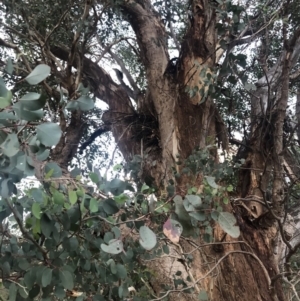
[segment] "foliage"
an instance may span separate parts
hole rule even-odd
[[[276,65],[283,49],[285,36],[291,36],[299,23],[299,14],[294,0],[289,8],[282,8],[279,0],[270,2],[281,9],[274,11],[268,3],[250,1],[249,8],[234,1],[209,1],[216,15],[215,34],[219,44],[212,55],[219,50],[224,51],[218,63],[211,67],[204,65],[209,58],[200,62],[193,56],[192,67],[197,75],[194,83],[174,84],[171,91],[150,95],[149,87],[161,85],[161,81],[151,82],[150,71],[149,63],[146,54],[152,50],[143,45],[144,38],[130,23],[130,16],[124,11],[125,1],[81,1],[63,2],[30,0],[25,4],[19,1],[1,1],[1,29],[7,39],[0,39],[1,69],[0,90],[0,220],[2,224],[0,248],[0,267],[3,286],[7,289],[9,300],[62,300],[76,297],[77,301],[86,300],[163,300],[163,293],[158,297],[148,285],[158,272],[149,267],[148,262],[170,255],[176,247],[187,272],[193,263],[193,254],[182,252],[179,242],[191,238],[200,239],[208,245],[214,244],[214,226],[219,225],[225,236],[221,239],[237,239],[246,227],[256,230],[257,225],[241,223],[241,217],[232,210],[233,196],[240,194],[238,176],[250,168],[244,161],[250,151],[262,153],[255,141],[255,124],[268,126],[259,131],[264,137],[260,146],[276,138],[267,131],[275,128],[271,121],[280,114],[252,116],[251,101],[260,87],[257,81]],[[195,149],[182,157],[173,154],[174,166],[168,166],[172,179],[158,187],[150,173],[162,162],[157,150],[162,151],[165,142],[156,135],[163,117],[153,114],[156,108],[144,106],[143,102],[175,91],[184,95],[185,100],[200,95],[200,100],[195,106],[195,112],[209,101],[216,106],[209,117],[226,123],[231,141],[237,133],[243,137],[220,164],[216,159],[218,151],[213,137],[205,137],[205,147]],[[180,60],[185,52],[190,51],[191,44],[181,48],[194,21],[192,1],[167,1],[152,1],[153,9],[145,19],[158,15],[157,31],[165,34],[165,40],[153,39],[153,45],[166,45],[165,61],[174,56],[173,74],[164,74],[171,82],[180,77],[184,62]],[[282,139],[283,149],[278,158],[287,150],[293,154],[291,161],[296,163],[299,153],[294,135],[295,127],[288,124],[294,120],[292,110],[286,116]],[[197,293],[199,300],[209,300],[208,292],[191,285],[191,274],[184,276],[177,270],[172,277],[174,291]],[[283,185],[285,210],[297,208],[299,199],[299,185],[296,179]],[[77,146],[85,143],[104,123],[108,130],[82,153],[76,154]],[[115,83],[110,69],[116,63],[124,74],[125,82]],[[299,262],[297,248],[293,246],[289,254],[294,255],[289,275],[298,269]],[[126,158],[128,164],[116,164],[125,148],[133,151]],[[266,187],[270,192],[276,179],[273,166]],[[39,184],[29,188],[21,187],[28,176]],[[290,79],[293,93],[298,91],[299,81],[296,76]],[[121,99],[128,97],[129,103],[123,106],[115,102],[115,94]],[[145,130],[157,145],[146,145]],[[113,151],[107,147],[115,137],[117,144]],[[167,296],[172,289],[166,284],[161,284]],[[128,133],[137,123],[142,131]],[[266,162],[278,162],[268,152]],[[188,123],[194,117],[185,115],[183,123]],[[119,120],[129,120],[125,130]],[[267,95],[277,97],[280,93],[276,90]],[[248,40],[243,38],[244,32],[251,32]],[[296,74],[300,63],[294,63],[293,68]],[[263,199],[268,206],[267,193],[263,192]],[[193,129],[189,134],[196,136],[199,129]],[[98,98],[105,99],[105,111]],[[143,1],[136,0],[136,5],[146,6]],[[128,142],[138,141],[140,148]],[[216,127],[214,135],[223,131]],[[112,167],[113,178],[107,175]],[[127,138],[128,145],[121,145]],[[275,149],[271,143],[270,152]],[[289,24],[285,19],[289,15]]]
[[[222,207],[213,201],[216,196],[221,197],[226,189],[216,184],[224,175],[231,176],[232,170],[227,163],[215,165],[207,150],[197,151],[185,162],[186,167],[182,172],[191,173],[195,176],[202,170],[207,172],[203,193],[197,193],[195,186],[189,189],[190,194],[185,196],[184,200],[179,196],[170,195],[167,199],[163,198],[154,203],[151,210],[149,200],[152,196],[153,189],[144,184],[139,192],[135,190],[131,182],[115,178],[109,181],[101,176],[97,168],[93,168],[89,175],[89,180],[84,185],[78,176],[70,179],[65,183],[61,181],[62,172],[55,163],[48,163],[43,171],[44,186],[27,189],[21,197],[15,186],[21,179],[34,174],[36,168],[40,168],[49,155],[49,148],[57,143],[61,135],[60,127],[56,124],[47,122],[33,123],[37,118],[31,114],[45,105],[45,101],[41,102],[39,94],[29,92],[11,107],[7,105],[3,113],[1,135],[3,140],[2,144],[1,191],[1,222],[8,217],[12,226],[6,229],[1,240],[1,251],[3,255],[0,260],[3,285],[8,288],[11,301],[22,299],[31,300],[38,298],[46,300],[54,296],[56,300],[64,299],[68,296],[76,296],[81,300],[89,296],[101,300],[108,298],[122,300],[129,296],[131,287],[139,288],[139,273],[146,279],[153,276],[153,272],[147,270],[141,263],[145,260],[149,260],[169,251],[161,230],[172,242],[178,242],[183,228],[187,231],[192,228],[198,236],[199,222],[205,227],[204,235],[210,242],[212,231],[208,223],[211,218],[218,219],[224,230],[233,236],[236,236],[234,216],[222,211]],[[146,293],[146,287],[142,287],[133,299],[142,301]],[[16,124],[15,132],[6,134],[7,124]],[[44,72],[40,77],[42,81],[48,70],[43,67]],[[18,116],[26,117],[26,121],[19,120]],[[170,204],[171,198],[175,203],[175,209]],[[170,213],[176,219],[167,219]],[[20,110],[27,112],[20,116]],[[139,242],[134,238],[139,235]],[[92,181],[93,186],[88,185]],[[16,115],[12,114],[15,109]]]

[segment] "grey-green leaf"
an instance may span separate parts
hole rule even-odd
[[[5,141],[1,144],[1,147],[2,151],[6,156],[11,157],[15,156],[19,151],[20,147],[18,137],[17,135],[13,133],[14,134],[8,134]]]
[[[7,107],[11,105],[12,93],[11,91],[7,90],[6,94],[2,96],[0,96],[0,109],[6,108]]]
[[[142,247],[147,250],[151,250],[152,249],[156,246],[157,240],[155,233],[149,228],[146,226],[142,226],[139,230],[140,237],[139,241]]]
[[[19,119],[29,121],[34,121],[38,120],[42,118],[44,114],[43,110],[39,110],[33,111],[28,110],[24,107],[23,103],[19,102],[13,105],[13,108],[19,118]]]
[[[216,188],[216,190],[219,186],[215,183],[215,177],[208,176],[204,177],[206,178],[207,182],[212,188]]]
[[[52,170],[53,170],[53,173],[51,177],[53,178],[57,178],[62,176],[62,171],[60,167],[59,167],[57,163],[53,162],[50,162],[46,164],[45,169],[45,174],[46,174]]]
[[[70,290],[72,290],[74,286],[73,276],[72,273],[66,270],[60,270],[59,273],[59,277],[64,288]]]
[[[34,68],[34,70],[24,79],[31,85],[35,85],[39,83],[45,79],[50,73],[51,69],[48,65],[42,64],[39,65]]]
[[[186,195],[185,197],[193,207],[197,208],[201,206],[202,204],[201,198],[199,196],[195,195]]]
[[[52,270],[49,268],[45,268],[43,271],[42,278],[41,282],[43,287],[45,287],[51,284],[52,278]]]
[[[37,203],[33,203],[32,208],[32,214],[38,219],[40,219],[41,213],[40,205]]]
[[[120,240],[111,240],[109,244],[107,245],[105,244],[101,244],[101,248],[104,252],[112,254],[118,254],[122,252],[123,250],[123,242]]]
[[[43,144],[46,146],[52,146],[56,145],[59,141],[62,134],[60,127],[55,123],[46,123],[39,125],[36,129],[37,133],[37,137],[41,142]]]
[[[5,69],[8,74],[12,75],[13,71],[13,63],[10,57],[7,59],[7,61]]]
[[[20,101],[24,107],[26,109],[30,111],[35,111],[43,108],[46,102],[46,97],[41,98],[41,95],[37,93],[33,92],[30,92],[26,94],[20,99]]]
[[[205,290],[201,290],[198,296],[198,299],[202,301],[208,301],[209,300],[208,297],[207,292]]]
[[[236,219],[232,213],[226,212],[220,212],[219,214],[218,221],[222,229],[232,237],[235,238],[239,237],[240,233],[240,230],[238,226],[235,226],[236,222]]]
[[[14,301],[16,300],[17,292],[17,288],[15,284],[16,283],[12,283],[9,287],[9,301]]]
[[[85,95],[82,96],[77,99],[78,106],[81,111],[86,111],[90,110],[94,108],[94,103],[93,99],[92,99],[89,97]]]

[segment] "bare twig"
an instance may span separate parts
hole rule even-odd
[[[236,253],[241,253],[247,255],[249,255],[253,257],[257,260],[263,271],[265,276],[268,283],[269,288],[271,289],[271,280],[269,276],[268,272],[263,264],[259,258],[254,254],[249,252],[243,251],[230,251],[218,260],[218,261],[204,276],[197,279],[195,283],[197,283],[204,279],[215,270],[224,259],[231,254]],[[168,296],[170,293],[175,292],[183,292],[192,288],[194,288],[194,285],[190,285],[182,289],[168,290],[164,295],[160,297],[155,299],[151,299],[150,301],[156,301],[161,300]]]
[[[45,44],[46,44],[48,40],[55,31],[60,25],[61,23],[64,19],[68,12],[69,12],[70,8],[68,8],[61,16],[58,22],[57,23],[46,37],[44,43]]]

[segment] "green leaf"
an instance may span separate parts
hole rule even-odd
[[[143,193],[146,192],[151,188],[149,186],[144,183],[143,184],[141,188],[141,192]]]
[[[157,239],[155,234],[151,229],[146,226],[142,226],[139,230],[140,237],[139,242],[142,247],[147,250],[151,250],[152,249],[156,246],[157,242]]]
[[[8,276],[10,275],[11,269],[10,265],[8,261],[5,261],[2,265],[1,267],[4,274]]]
[[[235,238],[239,237],[240,233],[240,230],[238,226],[235,226],[236,222],[236,219],[232,213],[226,212],[220,212],[219,214],[218,221],[222,229],[232,237]]]
[[[186,195],[185,197],[189,202],[192,206],[196,208],[201,207],[202,203],[201,198],[199,196],[195,195]]]
[[[178,195],[176,195],[173,200],[175,204],[175,212],[177,215],[180,221],[189,222],[190,222],[190,217],[188,213],[184,207],[182,197]]]
[[[162,247],[165,254],[169,254],[170,252],[168,245],[163,245],[163,247]]]
[[[58,204],[59,205],[64,205],[65,201],[65,195],[62,193],[58,191],[55,191],[53,194],[53,199],[54,203]]]
[[[117,276],[121,279],[125,279],[127,276],[127,271],[125,267],[123,266],[125,265],[117,264],[116,267],[117,272]]]
[[[28,293],[26,289],[22,287],[19,286],[18,289],[18,291],[20,295],[23,299],[27,299],[28,297]]]
[[[10,90],[7,90],[6,94],[4,96],[0,96],[0,109],[3,109],[11,105],[12,93]]]
[[[13,63],[10,57],[7,59],[7,61],[5,69],[8,74],[12,75],[13,73]]]
[[[50,162],[46,164],[45,169],[45,173],[48,175],[51,171],[51,175],[47,178],[51,177],[56,178],[58,178],[62,176],[62,171],[60,167],[59,167],[57,163],[53,162]]]
[[[0,77],[0,97],[6,96],[8,89],[7,90],[6,85],[3,79],[3,78]]]
[[[223,197],[223,202],[224,204],[228,204],[229,202],[229,200],[226,196],[224,199]]]
[[[4,179],[3,181],[2,179],[1,186],[1,193],[0,193],[2,197],[2,198],[6,199],[7,198],[11,195],[12,191],[11,186],[9,185],[11,182],[11,180],[9,179]]]
[[[42,276],[41,283],[43,288],[44,287],[45,287],[51,284],[52,278],[52,271],[51,269],[46,267],[43,271]]]
[[[35,168],[28,164],[28,161],[31,162],[31,157],[28,156],[24,154],[25,155],[21,155],[21,153],[20,153],[17,159],[17,163],[16,168],[22,171],[23,171],[26,176],[33,176],[35,173]]]
[[[15,156],[19,151],[20,150],[20,146],[18,138],[19,137],[15,134],[8,134],[5,140],[1,145],[2,152],[6,155],[6,156],[11,157]]]
[[[91,213],[99,212],[98,211],[98,201],[96,199],[92,198],[91,199],[89,205],[89,209]]]
[[[114,239],[113,241],[112,239],[108,245],[104,244],[101,244],[101,249],[105,252],[111,254],[118,254],[122,252],[123,250],[123,242],[120,240],[118,240]]]
[[[35,273],[34,273],[33,269],[30,269],[24,276],[24,282],[27,288],[31,289],[33,286],[36,279]]]
[[[115,201],[112,199],[105,199],[102,204],[104,210],[108,215],[112,215],[118,212],[119,210],[118,206],[117,206]]]
[[[93,183],[98,184],[99,183],[99,179],[97,174],[93,172],[92,171],[89,175],[90,178]]]
[[[121,195],[119,194],[123,193],[127,186],[125,182],[119,179],[114,179],[108,183],[107,186],[108,190],[114,195]]]
[[[64,270],[60,270],[59,273],[59,278],[61,282],[61,283],[65,289],[72,290],[74,286],[73,275],[70,271]]]
[[[32,208],[32,214],[38,219],[40,219],[41,213],[41,209],[39,204],[37,203],[33,203]]]
[[[11,126],[14,125],[10,122],[17,120],[17,116],[12,112],[9,112],[4,111],[0,112],[0,124],[4,125],[5,126]],[[3,132],[2,131],[1,136],[0,143],[3,143],[7,135]],[[5,135],[3,138],[3,134]]]
[[[72,190],[69,189],[68,191],[68,195],[70,203],[73,205],[77,202],[77,195],[76,191]]]
[[[33,299],[39,295],[40,291],[40,286],[37,284],[35,284],[29,292],[29,298],[32,299]]]
[[[189,215],[196,219],[196,220],[201,221],[205,221],[207,217],[205,213],[206,212],[201,211],[199,212],[189,212]]]
[[[208,301],[209,300],[208,297],[207,292],[205,290],[201,290],[198,296],[198,299],[202,301]]]
[[[10,284],[9,289],[9,301],[14,301],[16,300],[17,292],[17,288],[15,283],[11,283],[13,284]]]
[[[115,239],[117,239],[121,236],[121,232],[119,228],[115,226],[116,227],[114,227],[110,230],[114,233]]]
[[[94,108],[94,100],[89,97],[89,96],[84,95],[80,97],[75,101],[78,103],[78,106],[81,111],[88,111]]]
[[[41,228],[42,232],[45,236],[46,238],[50,238],[53,231],[54,223],[54,221],[50,220],[47,214],[45,213],[43,213],[41,217]]]
[[[28,261],[24,258],[21,258],[18,264],[18,265],[20,268],[21,269],[25,271],[28,269],[29,269],[30,265]]]
[[[111,232],[106,232],[104,236],[104,243],[105,241],[108,245],[114,238],[114,234]]]
[[[213,188],[217,189],[219,187],[215,182],[215,177],[207,176],[205,176],[206,180],[210,187],[211,186]]]
[[[61,137],[62,133],[60,127],[60,126],[55,123],[45,123],[36,127],[37,135],[38,140],[43,144],[46,146],[52,146],[56,145],[59,141]]]
[[[29,121],[34,121],[38,120],[42,118],[44,114],[43,110],[39,110],[33,111],[28,110],[24,107],[23,103],[19,102],[13,105],[13,108],[19,118],[19,119]]]
[[[46,97],[41,98],[41,94],[39,94],[34,92],[30,92],[26,94],[20,99],[20,101],[24,108],[30,111],[35,111],[43,108],[46,102]]]
[[[68,102],[65,108],[66,109],[72,111],[77,110],[79,107],[79,105],[77,101],[72,100]]]
[[[230,184],[227,188],[228,193],[229,192],[232,192],[233,190],[233,186],[231,185]]]
[[[49,157],[50,151],[50,150],[45,148],[41,146],[40,147],[40,148],[38,152],[36,153],[35,154],[37,160],[40,161],[44,161]]]
[[[48,66],[44,64],[37,65],[34,69],[25,79],[30,85],[35,85],[46,79],[46,77],[50,74],[51,70],[52,69]]]

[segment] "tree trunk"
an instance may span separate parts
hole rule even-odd
[[[141,4],[128,1],[121,6],[123,14],[132,26],[139,44],[142,62],[145,68],[148,86],[146,93],[140,93],[137,98],[137,109],[133,108],[128,95],[121,85],[116,85],[105,71],[88,59],[83,60],[83,73],[93,88],[95,95],[108,103],[110,109],[105,115],[104,122],[110,124],[117,144],[127,161],[131,160],[135,154],[141,154],[143,158],[142,181],[153,179],[159,195],[173,177],[172,167],[176,167],[176,172],[180,173],[183,166],[175,164],[177,160],[183,161],[189,157],[194,149],[210,146],[211,155],[217,160],[216,140],[226,151],[228,144],[226,130],[215,104],[209,93],[215,79],[217,59],[216,14],[208,0],[193,0],[191,6],[191,23],[185,35],[180,55],[174,70],[171,65],[166,43],[167,37],[163,24],[152,7],[150,0],[146,0]],[[218,224],[210,224],[213,228],[213,243],[205,244],[201,234],[199,239],[182,237],[179,245],[171,245],[171,256],[158,259],[148,264],[154,276],[151,285],[155,296],[166,295],[171,300],[198,300],[197,295],[204,289],[212,301],[227,300],[233,301],[244,300],[285,301],[281,282],[272,280],[279,272],[277,259],[274,254],[274,245],[279,233],[275,217],[281,213],[280,199],[282,159],[279,157],[282,150],[282,137],[271,142],[262,133],[270,133],[262,113],[261,99],[267,103],[268,90],[262,78],[258,83],[258,88],[253,97],[252,108],[252,121],[256,124],[252,129],[249,152],[240,175],[239,197],[223,209],[235,213],[241,233],[239,239],[233,239],[222,230]],[[288,49],[280,58],[277,67],[270,71],[275,79],[272,86],[276,87],[280,77],[286,79],[294,52]],[[285,93],[287,82],[283,82],[273,131],[282,131],[282,127],[287,97]],[[268,223],[261,221],[265,213],[266,192],[269,186],[272,171],[275,175],[272,194],[276,211],[269,218]],[[190,178],[185,175],[177,179],[176,193],[183,196],[186,194]],[[174,287],[174,279],[182,277],[188,284],[188,288],[194,287],[196,294],[188,294],[182,286]],[[56,46],[52,51],[60,59],[67,60],[67,51]],[[54,158],[61,153],[61,142],[53,153]],[[201,187],[203,177],[199,176],[193,184]],[[143,132],[142,128],[146,121],[152,132]],[[188,254],[193,254],[193,260],[188,264],[186,259]],[[168,285],[171,289],[162,289],[161,284]],[[273,156],[268,157],[267,153],[271,147]],[[238,200],[250,197],[248,203]],[[181,276],[174,276],[177,271],[181,271]],[[69,161],[68,152],[63,152]],[[74,68],[78,64],[75,59]]]
[[[111,129],[116,142],[126,161],[132,160],[135,155],[141,155],[142,161],[141,182],[151,183],[157,190],[159,196],[163,195],[170,180],[175,182],[175,194],[182,196],[187,194],[189,186],[193,186],[200,190],[203,183],[203,175],[199,172],[195,178],[183,174],[184,163],[180,165],[176,161],[185,162],[195,149],[209,149],[211,156],[218,162],[217,142],[224,151],[228,151],[228,138],[225,126],[217,109],[217,100],[212,98],[211,92],[217,80],[218,70],[217,64],[221,54],[218,48],[216,27],[217,17],[215,9],[209,0],[190,0],[191,6],[190,26],[186,29],[179,58],[170,61],[167,43],[168,37],[162,20],[154,9],[150,0],[136,1],[122,1],[119,8],[124,18],[130,23],[138,42],[141,61],[146,71],[147,87],[146,92],[136,91],[136,106],[132,105],[131,100],[124,85],[115,83],[108,73],[87,57],[81,58],[82,54],[74,55],[71,67],[82,70],[83,81],[89,83],[96,96],[108,104],[109,109],[103,116],[103,124]],[[299,58],[300,40],[297,33],[289,40],[285,40],[285,48],[276,65],[265,74],[256,84],[257,88],[252,97],[251,136],[247,146],[248,152],[241,168],[237,192],[229,205],[223,205],[223,210],[234,214],[241,233],[239,238],[234,239],[224,232],[217,223],[210,222],[213,232],[212,243],[204,243],[205,228],[201,224],[198,239],[182,236],[179,244],[170,244],[170,256],[146,263],[154,276],[150,284],[153,290],[153,300],[160,300],[165,295],[172,301],[198,300],[198,294],[205,290],[210,300],[217,301],[226,300],[235,301],[242,300],[281,301],[285,300],[281,282],[277,276],[279,272],[278,264],[281,259],[274,252],[278,238],[283,211],[283,170],[285,162],[289,162],[283,143],[283,125],[288,98],[289,72]],[[66,125],[62,113],[60,123],[65,134],[52,153],[52,159],[65,168],[73,157],[83,132],[81,112],[74,112],[70,124]],[[50,48],[51,54],[61,60],[69,62],[71,50],[56,44]],[[71,96],[74,92],[74,87],[70,81],[62,81],[62,85],[68,90]],[[180,277],[186,282],[187,287],[183,287]],[[269,98],[277,91],[276,99]],[[186,292],[194,288],[193,294]],[[178,277],[177,270],[182,273]]]

